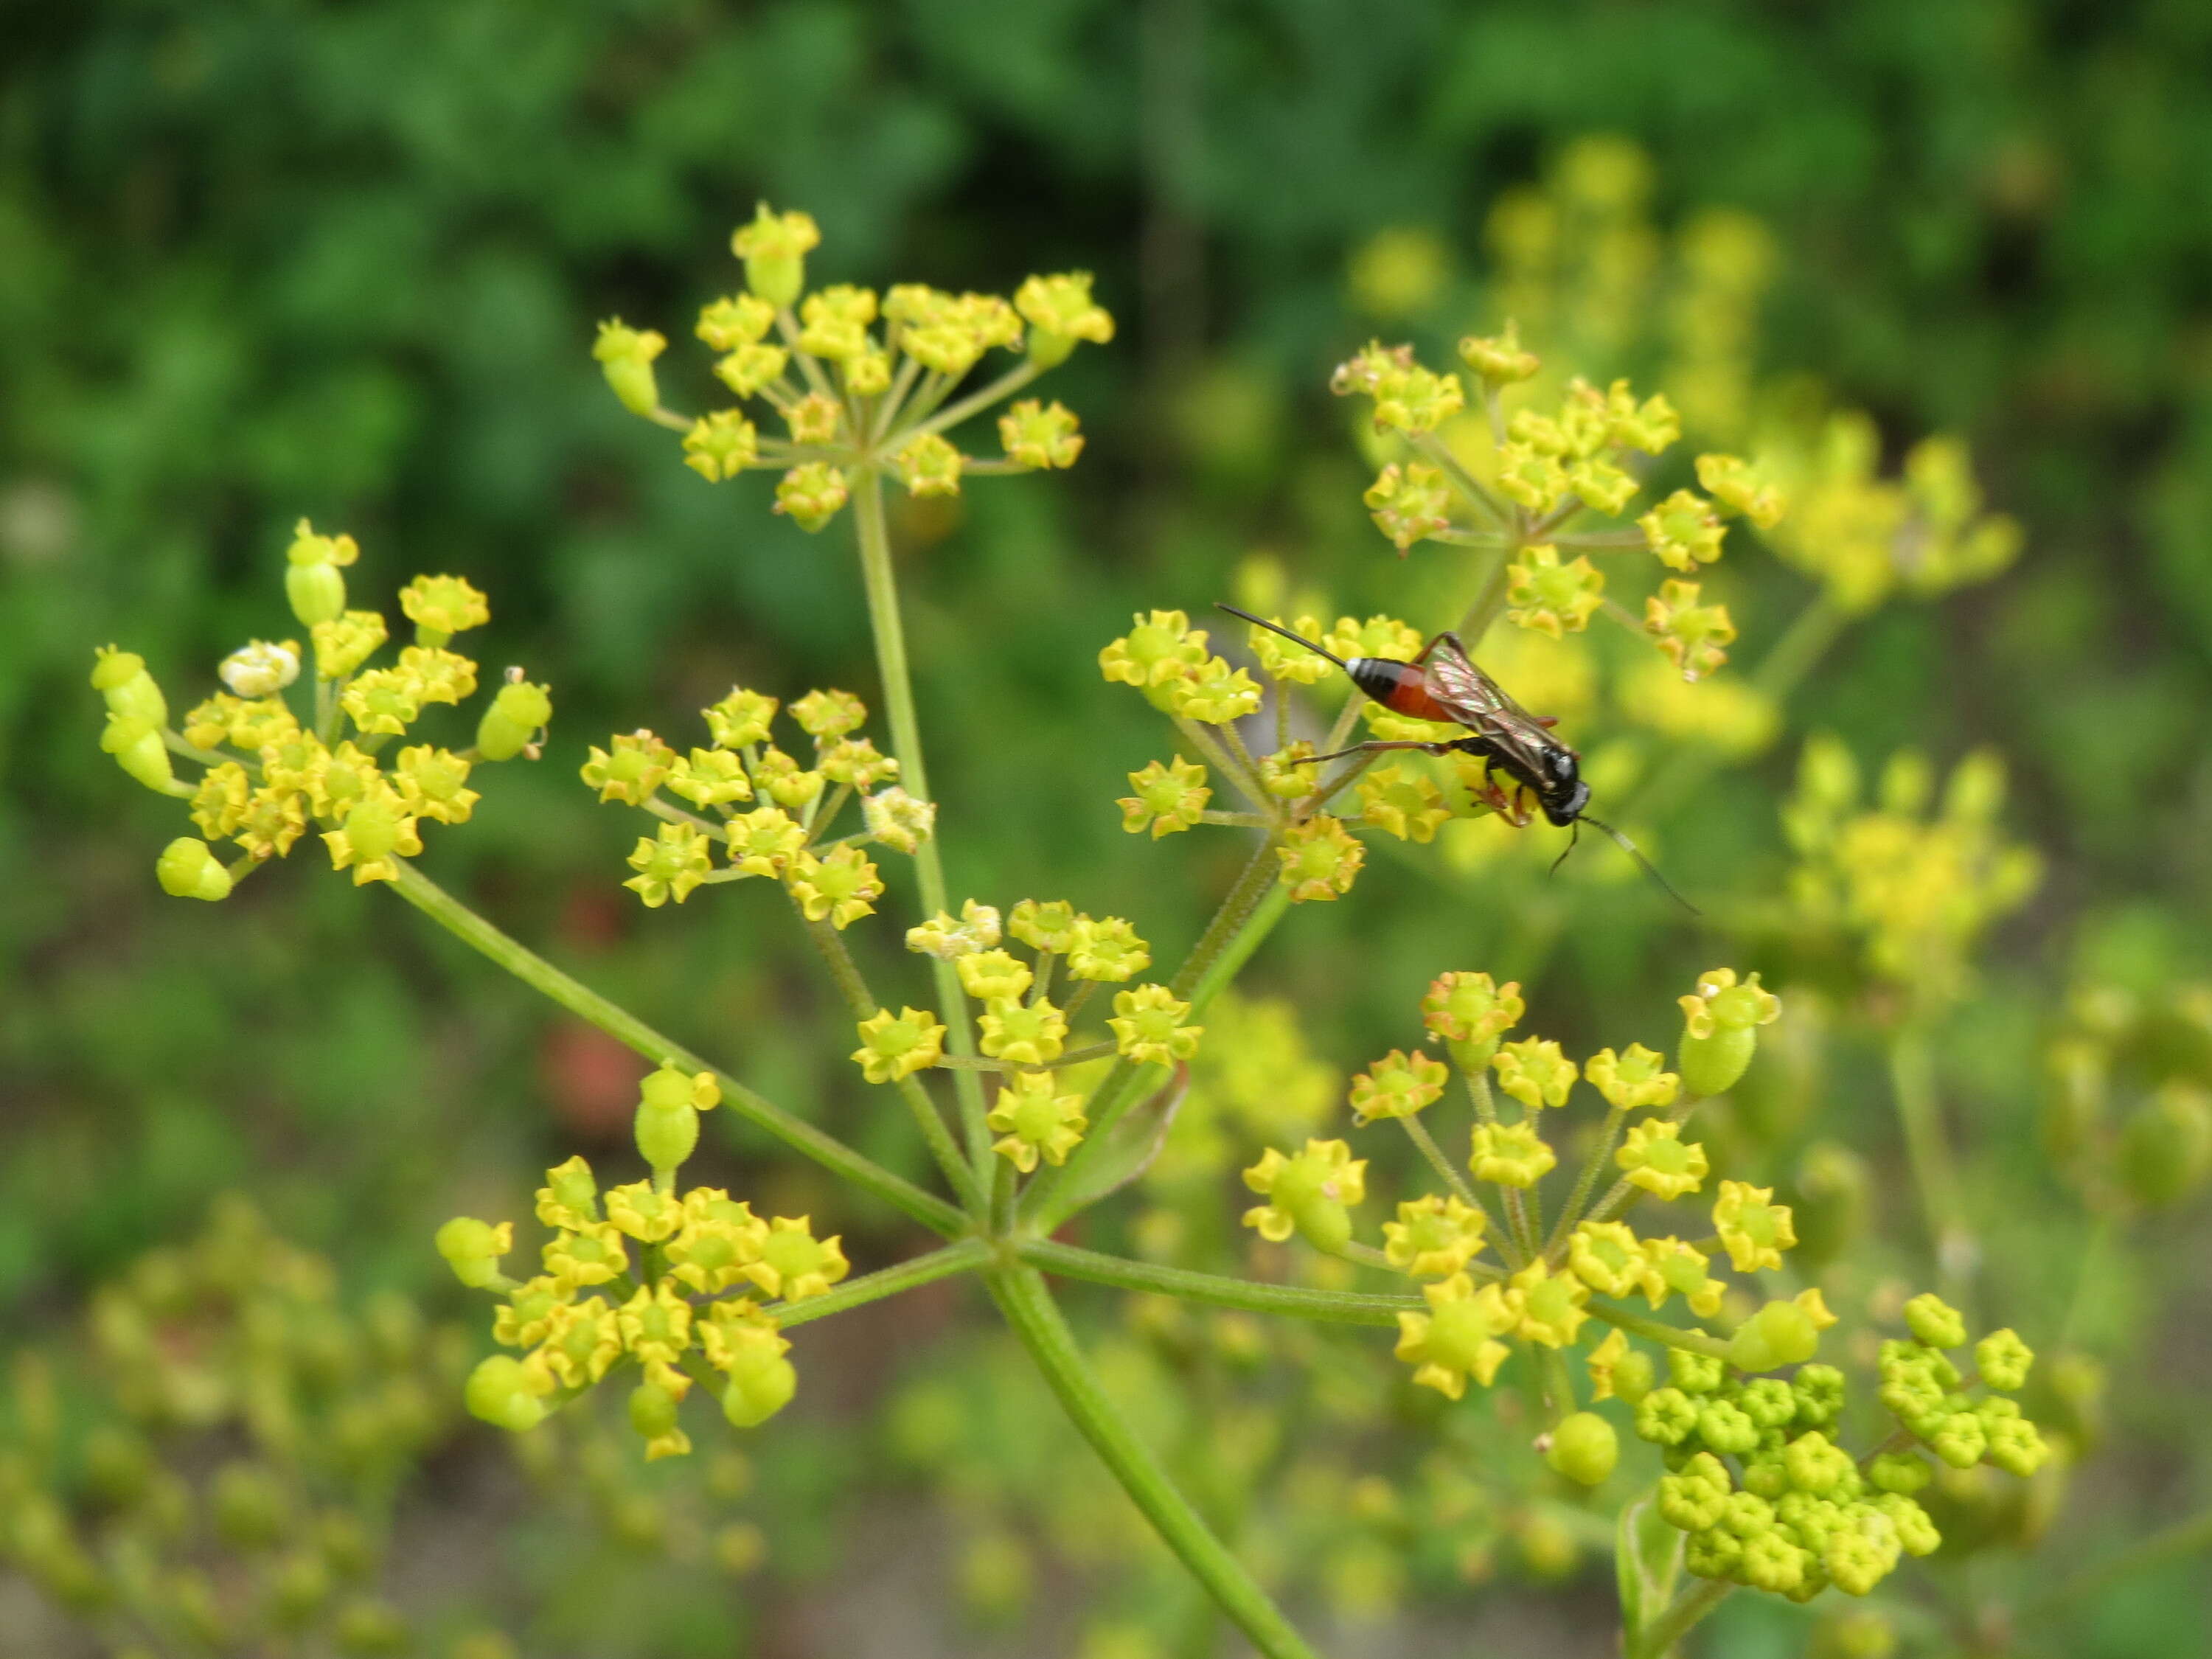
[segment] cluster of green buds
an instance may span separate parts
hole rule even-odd
[[[1792,877],[1793,896],[1806,921],[1815,927],[1841,930],[1862,938],[1869,966],[1881,977],[1939,999],[1955,994],[1964,982],[1973,944],[1988,927],[2026,902],[2039,884],[2042,861],[2032,848],[2005,840],[1997,822],[2006,789],[2003,767],[1995,754],[1979,750],[1961,759],[1937,795],[1934,771],[1918,751],[1899,751],[1886,765],[1872,802],[1863,805],[1861,773],[1849,750],[1833,737],[1816,736],[1803,750],[1796,789],[1782,812],[1784,831],[1800,861]]]
[[[484,1358],[467,1380],[465,1402],[475,1415],[514,1432],[526,1431],[616,1371],[637,1376],[627,1407],[648,1461],[689,1453],[692,1443],[680,1425],[680,1407],[696,1382],[708,1383],[732,1426],[754,1427],[789,1403],[798,1382],[778,1321],[848,1274],[838,1237],[816,1238],[808,1217],[763,1218],[720,1188],[678,1188],[678,1171],[698,1142],[698,1115],[720,1103],[714,1077],[665,1066],[643,1079],[633,1132],[653,1176],[600,1192],[592,1168],[579,1156],[549,1171],[536,1201],[536,1217],[553,1235],[540,1248],[541,1273],[518,1282],[500,1266],[513,1247],[514,1224],[456,1217],[438,1231],[437,1247],[462,1283],[502,1297],[492,1331],[500,1345],[520,1352]]]
[[[1403,554],[1423,540],[1503,551],[1508,620],[1553,638],[1583,629],[1601,611],[1659,648],[1685,679],[1695,681],[1722,665],[1736,633],[1724,605],[1703,604],[1698,571],[1722,557],[1729,517],[1740,516],[1768,531],[1784,516],[1784,496],[1761,471],[1736,456],[1712,453],[1695,458],[1699,493],[1685,486],[1650,502],[1630,528],[1607,521],[1629,519],[1648,471],[1680,437],[1680,421],[1663,395],[1638,398],[1625,380],[1601,390],[1577,379],[1555,405],[1512,407],[1542,366],[1510,323],[1500,335],[1463,338],[1459,353],[1476,386],[1480,413],[1469,412],[1468,391],[1458,374],[1420,366],[1409,346],[1372,345],[1334,371],[1332,390],[1370,398],[1374,434],[1402,452],[1386,464],[1364,498],[1377,526]],[[1645,599],[1642,618],[1606,595],[1607,579],[1591,557],[1645,552],[1671,572]]]
[[[2149,1211],[2172,1206],[2201,1191],[2212,1176],[2212,986],[2184,981],[2145,995],[2111,984],[2083,985],[2071,995],[2061,1030],[2046,1050],[2047,1091],[2041,1121],[2042,1142],[2052,1162],[2097,1207],[2121,1204]]]
[[[167,698],[140,656],[110,647],[98,652],[91,679],[109,711],[102,744],[131,775],[156,792],[187,800],[200,836],[173,839],[160,855],[156,874],[167,893],[215,902],[268,860],[287,856],[311,823],[330,826],[319,835],[333,866],[359,884],[397,878],[401,861],[421,852],[422,822],[465,823],[479,797],[467,784],[478,763],[535,757],[551,709],[549,690],[511,668],[478,719],[474,743],[459,749],[406,739],[434,704],[458,704],[477,694],[478,663],[447,647],[454,635],[489,622],[486,598],[459,576],[417,576],[398,596],[414,636],[389,666],[368,665],[390,637],[383,614],[347,608],[343,569],[359,557],[352,537],[320,535],[301,520],[288,553],[286,592],[312,643],[305,662],[296,641],[253,641],[227,656],[216,671],[224,686],[170,725]],[[200,769],[192,782],[175,775],[177,757]],[[214,847],[228,841],[238,854],[226,864]],[[287,696],[308,665],[309,684]]]
[[[736,687],[726,696],[702,711],[711,743],[682,754],[648,730],[613,736],[605,748],[592,746],[580,775],[603,801],[634,805],[663,820],[654,836],[641,837],[628,863],[636,873],[624,883],[648,908],[684,902],[701,885],[764,876],[780,881],[806,919],[841,930],[872,910],[885,885],[864,848],[875,844],[909,855],[934,832],[935,808],[897,787],[898,763],[859,732],[867,712],[859,698],[842,690],[812,690],[784,711],[811,742],[811,765],[770,741],[778,699]],[[834,840],[824,837],[844,806],[857,798],[862,827]]]
[[[26,1350],[17,1357],[0,1435],[0,1555],[63,1610],[102,1633],[118,1652],[319,1651],[360,1656],[412,1650],[410,1621],[380,1586],[394,1497],[426,1457],[449,1443],[458,1424],[451,1403],[467,1363],[466,1337],[454,1328],[431,1328],[405,1298],[385,1292],[356,1307],[340,1301],[331,1264],[277,1237],[248,1201],[223,1199],[197,1240],[151,1251],[94,1296],[86,1352],[64,1357]]]
[[[780,470],[775,508],[809,532],[822,530],[848,503],[856,468],[889,471],[915,496],[957,495],[965,477],[1072,466],[1084,447],[1075,416],[1060,403],[1021,399],[999,419],[1000,457],[964,455],[945,434],[1065,361],[1079,343],[1111,340],[1113,319],[1092,300],[1088,273],[1030,276],[1009,301],[995,295],[949,294],[921,284],[896,284],[883,294],[844,283],[805,292],[805,258],[821,240],[815,222],[802,211],[775,212],[762,203],[753,221],[733,233],[732,250],[744,265],[745,291],[716,299],[701,310],[695,333],[717,356],[714,374],[741,402],[693,418],[664,408],[653,365],[667,341],[613,319],[601,325],[594,352],[614,392],[629,411],[682,433],[685,464],[712,483],[751,470]],[[969,397],[952,396],[993,350],[1022,354],[1017,362]],[[785,426],[785,437],[764,436],[744,404],[757,398]]]
[[[1689,1571],[1807,1601],[1831,1584],[1855,1596],[1869,1594],[1906,1555],[1928,1556],[1942,1543],[1935,1522],[1916,1498],[1936,1475],[1929,1455],[1956,1471],[1986,1463],[2026,1480],[2051,1455],[2040,1432],[2012,1397],[2025,1385],[2033,1355],[2012,1329],[1997,1329],[1972,1346],[1981,1395],[1948,1354],[1967,1342],[1963,1318],[1931,1293],[1913,1297],[1903,1310],[1913,1340],[1885,1340],[1879,1354],[1879,1400],[1899,1426],[1869,1453],[1856,1458],[1838,1445],[1838,1424],[1847,1401],[1844,1373],[1830,1364],[1798,1363],[1790,1376],[1731,1376],[1730,1372],[1771,1371],[1791,1363],[1797,1348],[1746,1357],[1732,1352],[1728,1361],[1671,1350],[1668,1382],[1655,1387],[1647,1366],[1626,1389],[1616,1366],[1613,1391],[1634,1407],[1637,1436],[1661,1448],[1669,1473],[1659,1481],[1657,1511],[1687,1535],[1683,1562]]]

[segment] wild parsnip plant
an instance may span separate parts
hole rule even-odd
[[[1621,1506],[1617,1533],[1626,1650],[1658,1656],[1731,1590],[1861,1595],[1942,1540],[1917,1496],[1939,1466],[2033,1474],[2048,1449],[2014,1401],[2033,1358],[2014,1331],[1975,1329],[1931,1291],[1901,1304],[1886,1340],[1823,1344],[1839,1313],[1790,1272],[1795,1218],[1771,1188],[1719,1177],[1697,1134],[1699,1108],[1737,1088],[1782,1005],[1755,974],[1717,965],[1680,992],[1681,1034],[1670,1056],[1632,1042],[1577,1059],[1526,1027],[1520,987],[1444,962],[1417,1012],[1422,1040],[1376,1059],[1350,1085],[1351,1138],[1314,1133],[1232,1148],[1276,1277],[1224,1275],[1057,1242],[1063,1224],[1176,1158],[1175,1109],[1193,1068],[1269,1065],[1267,1028],[1228,988],[1292,906],[1348,899],[1373,847],[1456,874],[1451,847],[1535,846],[1518,781],[1465,754],[1327,757],[1356,735],[1424,744],[1464,735],[1346,695],[1329,661],[1255,628],[1234,662],[1178,593],[1101,649],[1101,672],[1158,708],[1177,750],[1128,775],[1123,825],[1150,842],[1200,828],[1239,837],[1245,862],[1185,959],[1158,966],[1135,921],[1085,911],[1082,895],[952,894],[944,875],[886,526],[884,489],[951,495],[994,475],[1069,467],[1084,447],[1075,416],[1029,386],[1115,325],[1081,274],[1031,277],[1012,297],[805,286],[813,221],[765,208],[732,239],[745,287],[704,308],[695,326],[737,404],[695,416],[664,406],[653,368],[664,337],[610,321],[594,350],[626,408],[682,435],[682,461],[709,483],[775,470],[775,507],[809,531],[852,527],[877,647],[882,725],[851,690],[735,688],[672,738],[640,728],[592,747],[581,778],[603,802],[644,815],[625,886],[654,909],[744,883],[813,943],[851,1018],[832,1041],[929,1151],[939,1189],[915,1185],[659,1034],[496,929],[420,872],[424,823],[465,823],[483,768],[541,754],[550,690],[510,670],[459,748],[416,732],[477,692],[479,667],[452,642],[489,621],[486,599],[459,576],[419,576],[398,594],[414,636],[384,666],[385,613],[346,608],[354,542],[299,527],[285,586],[308,644],[252,642],[221,665],[225,687],[174,724],[145,664],[113,648],[97,659],[111,753],[141,782],[187,801],[200,835],[172,842],[157,869],[168,892],[213,901],[315,833],[336,872],[392,890],[488,957],[655,1062],[635,1109],[636,1170],[599,1171],[577,1157],[547,1172],[526,1243],[511,1218],[449,1221],[436,1244],[462,1282],[495,1297],[494,1354],[466,1382],[471,1411],[521,1432],[601,1386],[619,1387],[647,1459],[769,1421],[801,1388],[786,1331],[954,1274],[977,1277],[1067,1414],[1180,1563],[1272,1659],[1312,1651],[1101,1383],[1048,1281],[1072,1278],[1245,1315],[1377,1328],[1415,1385],[1464,1403],[1510,1375],[1536,1405],[1524,1439],[1563,1483],[1595,1488],[1632,1458],[1643,1492]],[[1360,399],[1383,458],[1365,504],[1392,544],[1465,550],[1473,599],[1453,621],[1477,655],[1618,623],[1641,653],[1621,701],[1711,693],[1721,726],[1783,696],[1849,611],[1882,597],[1861,555],[1985,574],[2009,548],[1945,451],[1900,489],[1834,447],[1756,463],[1718,449],[1673,460],[1683,423],[1666,396],[1551,374],[1510,327],[1462,342],[1458,368],[1376,343],[1339,368],[1334,389]],[[1995,785],[1966,769],[1936,824],[1919,821],[1928,789],[1893,786],[1871,828],[1845,790],[1818,780],[1792,827],[1808,869],[1800,896],[1929,987],[2033,874],[1994,830]],[[833,1218],[757,1213],[754,1197],[684,1182],[704,1111],[734,1111],[945,1240],[900,1266],[852,1276]],[[1705,575],[1747,524],[1823,579],[1819,610],[1754,689],[1718,680],[1737,630]],[[1412,658],[1424,635],[1403,619],[1314,610],[1279,618],[1342,656]],[[1365,1206],[1372,1139],[1402,1132],[1429,1177],[1378,1219]],[[868,983],[844,934],[899,925],[918,971],[896,988]],[[1782,530],[1802,487],[1861,538]],[[980,453],[970,425],[995,408],[998,453]],[[1949,1224],[1942,1179],[1926,1176],[1934,1228]],[[1571,1130],[1585,1085],[1603,1115]],[[1593,755],[1601,788],[1632,781]]]

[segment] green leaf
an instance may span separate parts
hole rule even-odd
[[[1680,1534],[1659,1515],[1656,1504],[1656,1486],[1622,1509],[1616,1528],[1615,1548],[1617,1580],[1621,1608],[1625,1645],[1633,1651],[1634,1637],[1669,1606],[1680,1559]]]
[[[1070,1184],[1055,1209],[1069,1215],[1099,1200],[1142,1175],[1159,1154],[1189,1083],[1188,1066],[1178,1061],[1172,1076],[1150,1097],[1116,1121],[1083,1169],[1080,1182]]]

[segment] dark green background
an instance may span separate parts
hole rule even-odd
[[[426,1231],[455,1207],[509,1214],[532,1166],[619,1144],[623,1073],[383,896],[285,866],[218,909],[163,901],[149,866],[179,817],[98,755],[89,647],[120,640],[189,703],[230,646],[285,627],[275,575],[294,519],[356,533],[366,603],[421,569],[462,572],[494,598],[481,654],[554,682],[557,713],[547,763],[497,775],[475,824],[438,836],[428,865],[521,935],[894,1161],[915,1160],[830,1046],[794,1040],[822,994],[749,900],[646,914],[611,889],[632,828],[573,781],[586,742],[644,721],[670,732],[728,684],[874,685],[850,549],[767,515],[764,485],[707,489],[606,394],[587,353],[592,322],[614,312],[677,337],[665,383],[703,391],[681,319],[732,280],[725,238],[761,195],[817,215],[819,278],[1010,289],[1030,270],[1091,267],[1122,332],[1057,377],[1091,443],[1072,477],[975,489],[958,528],[902,557],[955,892],[1069,894],[1177,949],[1231,854],[1196,837],[1154,850],[1122,837],[1109,799],[1165,740],[1140,704],[1097,680],[1094,653],[1136,606],[1202,606],[1255,544],[1363,611],[1393,602],[1396,567],[1355,507],[1359,476],[1325,371],[1376,325],[1345,301],[1347,253],[1380,227],[1430,225],[1458,248],[1473,315],[1488,206],[1585,131],[1631,136],[1656,164],[1659,218],[1724,203],[1765,218],[1784,253],[1763,347],[1767,368],[1818,374],[1902,447],[1940,427],[1966,434],[1994,502],[2027,526],[2020,567],[1990,588],[1887,612],[1847,638],[1792,711],[1873,756],[1919,740],[1942,761],[1994,744],[2014,770],[2013,823],[2051,862],[1951,1062],[1983,1125],[1992,1202],[2018,1224],[2077,1214],[2015,1132],[2033,1109],[2035,1035],[2079,967],[2144,985],[2204,969],[2212,816],[2212,9],[2197,3],[1483,4],[947,0],[903,5],[117,0],[0,10],[0,1310],[26,1334],[67,1319],[95,1279],[239,1184],[362,1281],[434,1285]],[[1255,976],[1302,1000],[1340,1065],[1404,1037],[1408,996],[1442,967],[1488,965],[1500,924],[1444,917],[1416,878],[1372,866],[1357,901],[1287,929]],[[2157,1355],[2122,1385],[2126,1442],[2095,1489],[2106,1540],[2203,1501],[2204,1352],[2177,1337],[2207,1315],[2203,1227],[2142,1236],[2152,1294],[2112,1351]],[[1603,897],[1579,900],[1544,1006],[1571,1048],[1665,1032],[1670,997],[1711,948]],[[1673,833],[1682,878],[1773,891],[1784,868],[1771,817],[1790,746]],[[2185,1607],[2147,1582],[2071,1650],[2152,1655]],[[1881,1091],[1840,1064],[1822,1127],[1894,1170]],[[1224,367],[1261,398],[1241,428],[1188,442],[1185,389]],[[860,1257],[903,1248],[878,1215],[838,1215]],[[749,1176],[831,1205],[795,1171]]]

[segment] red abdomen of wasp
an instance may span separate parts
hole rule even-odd
[[[1393,659],[1352,658],[1346,665],[1347,673],[1364,692],[1396,713],[1410,717],[1449,724],[1455,723],[1454,714],[1429,694],[1426,672],[1416,665]]]

